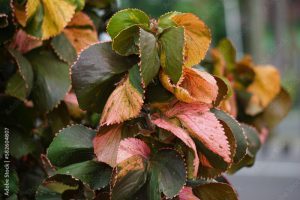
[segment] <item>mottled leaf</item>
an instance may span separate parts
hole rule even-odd
[[[129,158],[133,156],[138,155],[144,158],[144,159],[148,159],[150,154],[150,149],[146,143],[139,139],[133,138],[129,138],[121,141],[120,144],[118,151],[117,158],[117,162],[118,164]]]
[[[76,8],[76,2],[67,0],[28,0],[26,6],[26,17],[27,15],[25,30],[27,33],[35,37],[40,38],[44,40],[49,38],[58,34],[62,31],[73,16],[75,12]]]
[[[60,167],[68,166],[72,164],[89,160],[94,157],[93,150],[93,146],[92,139],[94,138],[96,131],[88,129],[88,128],[81,125],[74,125],[61,130],[58,134],[53,140],[49,147],[47,151],[47,156],[53,165]]]
[[[108,99],[105,105],[100,121],[101,125],[109,125],[119,123],[135,117],[139,114],[143,104],[143,90],[141,84],[141,78],[139,72],[138,66],[136,65],[129,70],[128,76],[120,82],[116,89],[112,93]]]

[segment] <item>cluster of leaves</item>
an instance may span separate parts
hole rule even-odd
[[[254,65],[248,56],[236,63],[234,46],[228,40],[224,40],[204,59],[210,46],[211,36],[209,29],[199,18],[190,13],[171,12],[161,16],[158,20],[152,19],[142,11],[135,9],[122,10],[113,15],[107,23],[107,32],[112,40],[108,42],[97,42],[97,20],[92,21],[81,9],[89,13],[93,11],[96,1],[88,1],[84,9],[84,1],[78,0],[51,1],[45,0],[7,1],[3,14],[7,20],[0,32],[13,37],[11,41],[5,43],[2,48],[1,65],[6,66],[1,87],[5,93],[1,97],[1,121],[1,126],[9,127],[16,139],[11,153],[17,166],[26,163],[26,167],[31,173],[18,172],[21,179],[28,183],[34,178],[39,180],[45,176],[42,171],[32,170],[37,162],[42,164],[46,177],[36,191],[35,199],[149,199],[158,200],[167,198],[184,200],[189,199],[237,199],[236,193],[222,174],[226,172],[233,173],[243,167],[252,165],[258,150],[269,130],[284,117],[290,106],[289,96],[280,85],[280,76],[276,69],[270,66],[264,67]],[[44,147],[30,143],[41,143],[48,148],[46,154],[38,158]],[[14,35],[7,30],[11,26],[18,31]],[[11,190],[13,195],[17,195],[19,189]],[[57,133],[52,142],[51,136]],[[28,140],[28,133],[33,137]],[[73,124],[62,129],[67,124]]]
[[[8,129],[9,133],[10,173],[10,199],[34,199],[36,189],[47,176],[40,158],[40,154],[44,153],[57,132],[64,127],[74,122],[87,124],[91,127],[95,127],[95,117],[90,114],[86,114],[78,108],[75,97],[71,90],[70,66],[76,59],[79,51],[89,45],[98,42],[98,37],[100,33],[105,31],[105,21],[114,13],[114,3],[110,1],[99,0],[95,1],[75,0],[76,1],[64,0],[57,1],[49,0],[0,0],[0,126],[1,130],[0,157],[2,164],[4,159],[3,153],[5,140],[4,135],[4,128]],[[3,194],[5,181],[4,177],[5,169],[1,164],[0,177],[1,189],[0,200],[8,197]]]

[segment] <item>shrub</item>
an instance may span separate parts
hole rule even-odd
[[[107,42],[98,42],[98,35],[103,24],[96,16],[95,6],[102,6],[90,1],[85,4],[83,0],[71,1],[14,1],[11,5],[9,0],[1,2],[1,64],[3,68],[1,72],[1,128],[10,130],[11,146],[10,152],[12,161],[10,198],[24,197],[32,198],[32,189],[36,188],[36,199],[157,199],[238,199],[235,191],[222,174],[235,172],[241,168],[253,165],[257,151],[265,140],[269,131],[286,115],[290,107],[290,97],[281,86],[279,73],[274,66],[261,66],[254,64],[249,56],[245,56],[241,61],[236,61],[235,49],[229,40],[225,39],[207,53],[211,42],[210,30],[199,18],[190,13],[171,12],[161,16],[158,20],[152,19],[142,11],[135,9],[122,10],[113,15],[107,23],[107,32],[112,40]]]

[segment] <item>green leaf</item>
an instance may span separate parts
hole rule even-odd
[[[27,96],[27,91],[24,79],[22,77],[19,72],[17,72],[8,80],[6,88],[5,93],[11,96],[13,96],[21,100],[25,100]]]
[[[17,173],[14,169],[10,169],[10,164],[4,162],[1,167],[0,170],[0,187],[1,191],[0,198],[1,196],[4,200],[5,199],[9,196],[11,197],[13,195],[18,193],[19,191],[19,179]]]
[[[228,69],[229,70],[233,70],[235,65],[236,59],[236,51],[233,45],[230,40],[226,39],[224,39],[220,41],[217,47],[217,48],[221,53],[224,57],[225,63],[226,61],[226,65]]]
[[[207,184],[203,184],[194,188],[193,189],[193,193],[202,200],[238,200],[237,195],[234,190],[230,185],[223,183],[209,183]]]
[[[49,126],[50,126],[53,134],[57,133],[58,132],[63,128],[70,124],[71,120],[70,115],[69,117],[68,109],[64,101],[62,103],[57,106],[59,107],[54,108],[52,111],[47,114]]]
[[[230,130],[230,135],[231,133],[235,141],[236,148],[236,152],[233,159],[235,163],[237,163],[241,160],[242,160],[246,153],[247,149],[247,140],[244,131],[242,127],[237,121],[237,120],[233,118],[233,117],[221,110],[215,109],[215,108],[211,110],[219,120],[227,125]],[[224,127],[226,132],[227,129]]]
[[[146,181],[147,177],[146,164],[145,160],[139,156],[133,156],[124,161],[117,166],[117,171],[115,183],[112,190],[112,194],[111,199],[114,200],[123,200],[127,199],[128,200],[132,199],[134,194],[143,186]]]
[[[79,56],[77,62],[73,65],[72,70],[72,85],[75,91],[79,104],[82,109],[91,111],[95,112],[101,112],[108,98],[114,89],[114,85],[120,80],[124,72],[125,72],[137,62],[136,57],[123,57],[119,55],[112,51],[110,42],[106,43],[100,43],[92,45],[83,51]]]
[[[153,155],[153,156],[150,160],[150,174],[151,172],[149,187],[150,196],[154,196],[159,195],[153,193],[158,193],[157,189],[165,194],[167,198],[171,198],[177,195],[180,191],[184,185],[186,181],[186,170],[184,161],[180,155],[176,151],[169,149],[163,149]]]
[[[140,41],[139,45],[140,51],[140,68],[143,81],[144,85],[147,86],[157,74],[159,70],[160,66],[160,62],[158,54],[158,49],[156,37],[153,34],[146,31],[140,28]]]
[[[51,41],[51,45],[53,48],[58,57],[62,60],[66,62],[70,65],[73,64],[76,59],[77,55],[75,48],[72,45],[64,33],[62,33],[52,39]]]
[[[72,164],[89,160],[93,158],[94,156],[92,140],[97,132],[81,125],[74,125],[61,130],[58,134],[53,140],[48,149],[47,155],[52,164],[59,167],[63,167]]]
[[[63,174],[70,175],[75,178],[80,180],[84,183],[88,184],[91,189],[95,190],[100,189],[108,185],[111,177],[112,169],[108,165],[90,160],[91,161],[87,161],[70,165],[60,169],[55,173],[59,174]]]
[[[160,58],[161,62],[161,64],[164,70],[169,76],[174,83],[178,82],[182,74],[184,52],[184,28],[182,27],[174,28],[176,27],[173,27],[166,29],[162,34],[159,39],[161,50]]]
[[[158,22],[158,26],[163,29],[166,29],[170,27],[177,27],[176,23],[172,20],[172,16],[173,17],[177,15],[182,13],[179,12],[169,12],[159,17]]]
[[[62,61],[60,61],[56,55],[52,52],[47,50],[39,49],[29,53],[27,56],[32,65],[35,76],[35,86],[33,89],[33,100],[34,104],[38,109],[39,111],[44,112],[51,110],[62,100],[70,88],[70,84],[69,69],[68,65]]]
[[[127,28],[132,26],[133,25],[138,25],[142,27],[147,28],[149,27],[149,18],[143,11],[136,9],[126,9],[118,12],[112,16],[108,23],[107,27],[107,31],[108,33],[111,37],[113,39],[122,31]]]
[[[15,61],[18,67],[18,70],[15,75],[12,76],[8,82],[8,84],[6,90],[6,94],[16,97],[22,100],[25,100],[26,98],[30,93],[32,88],[33,82],[33,72],[32,67],[28,60],[19,52],[16,50],[12,49],[8,49],[9,52]]]
[[[113,39],[112,43],[112,47],[114,51],[121,55],[126,56],[133,54],[138,54],[139,50],[138,46],[139,38],[139,28],[137,25],[133,25],[123,30]]]

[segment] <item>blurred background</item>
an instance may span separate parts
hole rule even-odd
[[[228,177],[239,193],[241,200],[296,200],[300,199],[300,89],[300,0],[118,0],[117,3],[121,9],[131,7],[138,8],[143,10],[153,17],[157,17],[169,11],[191,12],[197,15],[209,26],[212,31],[214,45],[222,38],[227,37],[232,40],[238,51],[238,58],[240,58],[245,54],[251,54],[256,64],[273,64],[280,70],[284,87],[289,91],[293,99],[293,108],[287,117],[273,132],[272,136],[260,152],[254,167],[243,169],[233,176]]]

